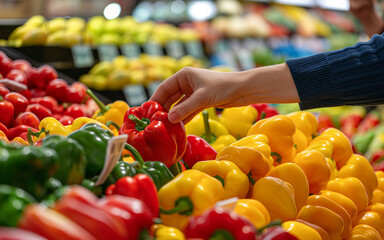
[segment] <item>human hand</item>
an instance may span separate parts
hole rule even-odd
[[[207,108],[212,107],[225,108],[229,107],[242,106],[249,104],[245,98],[241,94],[241,85],[242,77],[241,73],[237,73],[219,72],[210,70],[188,67],[186,67],[164,81],[157,89],[150,99],[152,101],[156,101],[168,109],[178,100],[183,96],[184,96],[172,109],[169,113],[169,120],[174,123],[181,121],[185,123],[189,122],[195,115]]]
[[[368,19],[370,15],[375,12],[375,5],[377,2],[377,0],[349,0],[350,6],[350,12],[357,18],[361,21],[364,21],[367,17]]]

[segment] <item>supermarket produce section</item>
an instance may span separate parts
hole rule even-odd
[[[281,63],[287,59],[307,56],[352,45],[365,38],[360,25],[346,12],[279,4],[246,2],[241,5],[242,14],[219,14],[208,21],[166,22],[153,20],[141,21],[130,15],[108,19],[102,16],[81,17],[77,16],[48,18],[38,14],[0,31],[0,137],[0,240],[53,240],[70,239],[93,240],[153,239],[166,240],[202,239],[277,240],[353,240],[357,239],[380,240],[384,239],[384,110],[382,106],[345,106],[301,111],[298,104],[275,104],[259,103],[225,109],[209,108],[199,113],[188,123],[170,123],[167,108],[149,99],[163,81],[187,66],[225,72],[239,71]]]

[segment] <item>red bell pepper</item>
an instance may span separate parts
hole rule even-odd
[[[52,116],[52,112],[47,108],[39,104],[31,104],[27,107],[26,111],[34,113],[38,118],[40,121],[45,118],[47,117],[51,117]]]
[[[356,133],[365,133],[369,130],[374,128],[375,127],[380,123],[380,115],[378,111],[372,111],[368,113],[361,122],[356,131]]]
[[[4,124],[6,127],[10,127],[14,118],[14,107],[12,103],[6,100],[5,101],[1,95],[0,98],[0,122]]]
[[[40,122],[38,118],[34,113],[30,112],[23,112],[16,117],[13,122],[13,127],[19,126],[20,125],[24,125],[29,126],[36,129],[39,129],[39,124]]]
[[[39,88],[33,88],[35,89],[30,89],[31,94],[32,98],[41,97],[45,96],[47,95],[45,90],[37,89]]]
[[[29,127],[30,129],[31,127],[32,132],[39,132],[39,130],[26,125],[19,125],[15,127],[9,129],[8,132],[7,138],[10,140],[12,140],[17,137],[21,137],[25,140],[28,140],[23,137],[27,137],[22,134],[27,133]]]
[[[189,222],[184,232],[186,238],[210,239],[216,237],[219,239],[231,239],[254,240],[257,232],[253,224],[243,217],[239,215],[233,211],[229,211],[219,207],[216,207],[205,212],[199,216],[190,217]]]
[[[62,79],[55,79],[49,83],[46,89],[47,95],[53,97],[59,101],[63,102],[65,101],[67,88],[68,85],[66,81]]]
[[[149,208],[153,212],[153,217],[157,217],[159,213],[159,204],[157,194],[157,189],[154,183],[151,178],[147,175],[143,174],[138,174],[133,177],[126,176],[119,179],[116,183],[109,186],[106,190],[106,195],[118,194],[119,195],[136,198],[144,202]]]
[[[8,135],[8,129],[4,124],[0,122],[0,131],[2,131],[7,137]]]
[[[264,103],[261,103],[257,104],[252,104],[250,105],[256,109],[258,113],[258,117],[256,121],[258,121],[262,119],[268,118],[279,114],[277,110],[275,108],[268,104]]]
[[[22,84],[27,85],[27,78],[26,74],[22,71],[17,69],[12,69],[6,76],[7,79],[13,80],[17,82]]]
[[[23,71],[25,73],[30,69],[32,68],[31,64],[27,61],[23,59],[16,59],[18,60],[14,60],[12,64],[13,68],[13,69],[17,69]]]
[[[43,97],[36,97],[32,98],[29,100],[29,104],[32,104],[37,103],[47,108],[52,112],[58,108],[58,103],[56,99],[50,96],[45,96]]]
[[[62,124],[65,126],[69,125],[73,125],[72,124],[74,120],[74,118],[70,116],[66,115],[58,119],[61,123]]]
[[[81,117],[85,117],[86,115],[84,111],[84,107],[82,105],[75,103],[73,104],[72,104],[65,109],[64,114],[65,115],[69,116],[75,119]]]
[[[31,88],[37,88],[42,90],[46,89],[48,84],[52,81],[58,77],[57,73],[55,69],[48,65],[44,65],[40,67],[36,69],[37,68],[32,68],[27,72],[28,86]]]
[[[142,230],[148,230],[153,223],[153,214],[146,204],[141,201],[141,200],[134,198],[117,195],[110,195],[112,196],[107,196],[99,200],[98,207],[120,219],[124,222],[126,228],[129,235],[128,239],[139,239],[139,235]],[[106,239],[111,239],[110,237]]]
[[[20,113],[25,112],[26,109],[28,105],[28,99],[19,93],[15,92],[11,92],[7,94],[6,94],[4,98],[6,100],[10,102],[11,102],[14,107],[14,117],[18,116]]]
[[[86,93],[87,87],[83,84],[79,82],[76,82],[66,88],[65,98],[64,100],[65,102],[74,103],[82,103],[86,101],[86,97],[87,95]]]
[[[9,89],[3,86],[0,86],[0,96],[4,96],[3,97],[10,92]]]
[[[200,161],[209,160],[213,160],[215,159],[217,154],[216,150],[212,148],[210,144],[207,141],[200,137],[192,135],[188,135],[187,138],[187,145],[186,150],[183,156],[182,157],[183,162],[186,164],[186,168],[192,168],[194,164]]]
[[[32,98],[32,94],[30,90],[28,89],[26,90],[17,92],[19,93],[28,99],[31,99]],[[1,96],[1,92],[0,94]]]
[[[265,229],[260,236],[260,240],[298,240],[296,237],[289,233],[284,229],[280,226],[272,226]]]
[[[37,234],[30,231],[24,230],[19,228],[1,227],[0,228],[0,240],[27,240],[25,239],[32,240],[46,240],[48,239]]]
[[[8,58],[4,53],[0,58],[0,73],[1,75],[6,76],[13,68],[12,64],[12,60]]]
[[[345,116],[340,119],[340,130],[350,139],[354,136],[358,127],[363,119],[363,117],[359,114],[352,114]]]
[[[157,102],[149,101],[144,103],[139,107],[129,108],[124,117],[124,123],[119,130],[120,134],[128,134],[127,144],[128,143],[138,150],[144,161],[162,161],[168,168],[179,161],[185,152],[187,140],[186,137],[186,133],[182,122],[175,124],[170,123],[168,119],[168,111]]]
[[[332,117],[327,114],[320,114],[318,118],[318,130],[319,134],[326,130],[326,129],[331,128],[336,128],[336,127],[333,121]]]

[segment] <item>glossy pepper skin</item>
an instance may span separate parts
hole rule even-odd
[[[186,165],[187,164],[188,168],[192,168],[197,162],[208,160],[214,160],[217,154],[216,150],[211,147],[207,141],[202,138],[192,135],[188,135],[187,138],[187,145],[186,150],[182,158],[182,159]]]
[[[132,177],[127,176],[119,179],[116,183],[109,186],[106,191],[106,195],[118,194],[123,196],[136,198],[142,201],[149,207],[152,212],[154,217],[157,217],[159,213],[157,190],[155,185],[150,177],[144,174],[139,174]]]
[[[7,144],[1,140],[0,143],[0,167],[0,184],[6,184],[18,187],[26,191],[39,200],[44,197],[46,193],[45,184],[48,179],[54,175],[58,168],[59,158],[56,152],[52,149],[43,147],[25,146],[13,144]]]
[[[160,240],[184,240],[186,239],[183,232],[182,232],[178,229],[173,227],[169,227],[162,224],[155,224],[151,226],[151,235],[154,236],[155,239]]]
[[[59,157],[59,167],[54,176],[54,178],[58,179],[61,183],[65,185],[74,184],[80,184],[84,178],[85,174],[86,165],[87,165],[84,149],[78,142],[73,139],[64,137],[59,135],[49,135],[43,139],[42,143],[42,147],[52,148],[58,153]]]
[[[212,177],[207,174],[197,170],[187,170],[182,172],[160,189],[158,193],[160,209],[160,214],[163,224],[183,230],[188,223],[189,216],[197,216],[201,214],[206,210],[214,206],[215,203],[223,199],[224,191],[223,187],[220,181]]]
[[[83,126],[78,130],[71,133],[67,137],[74,140],[83,147],[86,158],[86,177],[93,177],[100,173],[103,167],[105,159],[107,148],[108,141],[114,136],[110,131],[103,129],[100,125],[93,123],[88,123]]]
[[[168,168],[179,161],[183,155],[185,151],[187,143],[186,134],[183,123],[171,124],[168,120],[168,112],[159,104],[156,102],[150,101],[142,104],[141,106],[128,109],[124,118],[125,123],[123,125],[120,129],[120,134],[127,134],[128,136],[127,142],[137,149],[144,161],[151,161],[155,160],[163,162]]]
[[[206,173],[211,176],[216,178],[223,184],[224,190],[224,199],[235,197],[241,198],[245,198],[246,195],[249,189],[249,183],[248,176],[241,171],[236,165],[235,163],[228,161],[209,160],[205,161],[202,161],[195,164],[192,169],[201,171]]]
[[[287,221],[283,223],[282,224],[282,228],[295,237],[300,240],[308,239],[315,240],[322,240],[322,238],[320,234],[313,228],[301,222],[297,221]]]
[[[121,126],[124,122],[124,116],[128,109],[129,109],[129,105],[126,102],[119,100],[105,106],[92,92],[91,90],[87,89],[86,92],[88,95],[90,97],[95,101],[99,108],[94,114],[92,118],[104,124],[105,124],[109,121],[113,121],[114,122],[119,126]]]
[[[219,239],[230,239],[255,240],[256,230],[252,224],[247,220],[234,212],[230,212],[221,208],[217,207],[204,212],[201,216],[192,217],[189,221],[188,225],[184,231],[186,238],[210,239],[214,239],[215,236]]]
[[[25,207],[29,204],[36,202],[35,198],[25,191],[19,188],[7,185],[0,184],[0,213],[1,211],[0,220],[0,225],[3,226],[16,227]]]
[[[349,240],[382,240],[382,238],[377,230],[373,227],[369,225],[365,224],[359,224],[355,226],[354,225],[352,232],[348,238],[346,239]]]
[[[358,210],[354,202],[348,197],[340,193],[332,191],[326,190],[322,190],[320,194],[320,196],[323,196],[335,202],[344,208],[348,213],[352,221],[353,220],[357,217]]]
[[[305,136],[307,140],[308,144],[315,137],[316,137],[318,129],[318,121],[315,116],[311,112],[305,111],[300,111],[292,113],[291,113],[287,115],[294,123],[297,129],[301,131]]]
[[[281,163],[288,162],[296,155],[296,149],[294,146],[294,141],[293,136],[296,130],[294,122],[288,117],[284,115],[277,115],[270,118],[265,119],[257,122],[249,129],[248,136],[256,134],[263,134],[267,136],[269,140],[269,145],[273,154],[274,158],[274,165],[277,165]]]
[[[379,213],[373,211],[367,210],[369,211],[364,211],[360,212],[355,220],[354,219],[353,225],[355,226],[361,224],[365,224],[371,226],[376,229],[378,233],[382,236],[384,236],[384,223]]]
[[[270,223],[270,216],[268,211],[262,203],[254,199],[239,199],[236,203],[234,210],[236,213],[244,217],[250,221],[254,226],[255,228],[260,229],[264,227]]]
[[[256,109],[251,106],[245,106],[243,107],[237,107],[224,109],[219,118],[220,123],[224,125],[228,130],[231,135],[238,139],[240,139],[246,136],[249,130],[256,121],[258,117],[258,113]]]
[[[337,177],[339,172],[337,168],[336,162],[332,159],[333,145],[331,141],[325,140],[317,140],[319,141],[311,142],[309,145],[305,150],[315,150],[321,152],[324,156],[331,170],[331,173],[330,180],[335,178]]]

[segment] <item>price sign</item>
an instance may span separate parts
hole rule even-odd
[[[186,43],[186,46],[187,54],[200,59],[204,58],[204,52],[202,44],[200,41],[190,41]]]
[[[123,88],[123,91],[126,99],[130,107],[131,106],[139,106],[143,103],[148,100],[145,89],[144,89],[143,85],[137,84],[133,85],[128,85]]]
[[[145,53],[146,53],[152,56],[162,56],[163,54],[163,50],[160,44],[153,42],[149,42],[144,44],[144,49]]]
[[[94,59],[91,47],[89,45],[79,44],[80,45],[76,45],[72,46],[71,51],[72,51],[73,59],[75,66],[79,68],[85,67],[89,67],[93,65],[94,63]]]
[[[128,43],[130,44],[125,44],[121,46],[121,48],[122,54],[128,58],[138,58],[140,55],[141,51],[139,45],[134,43]]]
[[[104,45],[99,45],[97,48],[100,61],[111,61],[116,57],[120,54],[119,53],[118,49],[115,45],[107,44],[102,44]]]
[[[172,41],[168,43],[167,42],[166,48],[167,54],[172,57],[175,58],[179,58],[183,56],[184,56],[184,52],[182,43],[179,41]]]
[[[110,174],[119,160],[120,158],[126,142],[128,135],[124,134],[112,138],[108,141],[107,148],[107,153],[105,159],[103,168],[101,173],[96,183],[94,184],[97,186],[103,184]]]
[[[150,83],[148,86],[148,92],[149,96],[152,96],[158,87],[161,83],[161,81],[157,81]]]

